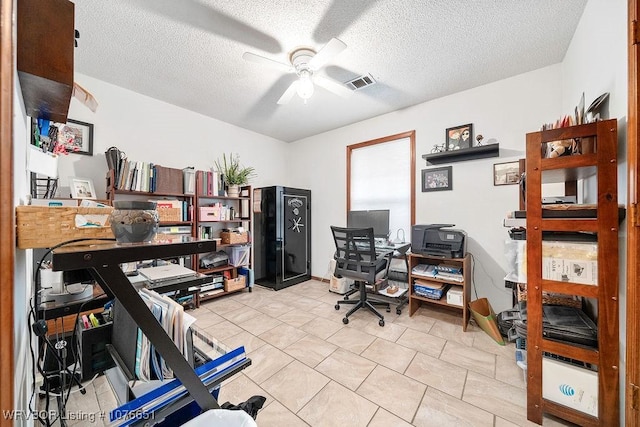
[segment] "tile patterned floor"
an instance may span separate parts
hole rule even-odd
[[[406,306],[400,315],[384,312],[386,325],[381,327],[371,313],[361,310],[352,316],[348,325],[341,323],[347,309],[334,310],[334,304],[341,296],[328,292],[328,284],[313,280],[275,292],[257,285],[252,291],[230,295],[203,303],[199,309],[189,312],[197,318],[196,324],[230,347],[244,346],[253,365],[222,384],[219,401],[241,402],[254,395],[263,395],[268,399],[255,420],[260,427],[303,426],[395,427],[402,426],[536,426],[526,420],[526,393],[522,372],[515,364],[513,345],[499,346],[473,323],[462,333],[461,320],[456,313],[425,306],[410,318]],[[115,401],[103,376],[90,385],[87,395],[73,394],[69,408],[114,408]],[[544,418],[544,426],[571,425],[555,418]],[[68,425],[91,425],[85,421]]]

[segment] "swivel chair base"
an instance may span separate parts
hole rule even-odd
[[[334,309],[339,310],[341,304],[345,304],[354,305],[354,307],[347,313],[343,319],[344,325],[349,323],[348,317],[361,308],[367,308],[379,318],[379,325],[384,327],[384,316],[376,310],[375,306],[384,306],[387,312],[391,311],[390,305],[388,302],[376,301],[369,301],[366,297],[366,286],[364,282],[360,282],[360,298],[357,300],[345,300],[337,301]]]

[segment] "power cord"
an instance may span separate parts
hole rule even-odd
[[[51,426],[53,422],[60,418],[61,425],[65,425],[64,420],[59,416],[64,412],[61,412],[68,399],[73,381],[69,383],[69,387],[66,399],[62,399],[64,403],[59,408],[59,413],[55,420],[51,421],[49,418],[49,400],[50,395],[49,382],[43,368],[36,359],[35,353],[31,343],[33,338],[32,333],[32,329],[30,326],[28,333],[31,361],[33,366],[32,373],[32,380],[33,388],[31,396],[29,400],[28,408],[30,412],[36,414],[36,420],[46,426]],[[46,257],[55,249],[75,243],[86,241],[116,241],[112,238],[79,238],[62,242],[48,249],[42,256],[35,267],[33,281],[36,291],[30,299],[30,308],[27,320],[28,324],[32,325],[36,323],[36,316],[35,303],[36,295],[41,292],[40,285],[40,270],[45,261]],[[46,408],[46,418],[40,417],[40,411],[33,411],[33,403],[36,393],[36,368],[43,377],[43,382],[45,386]],[[77,320],[76,318],[73,337],[76,332]],[[86,302],[79,307],[78,315]],[[73,378],[75,375],[75,370],[78,366],[75,362]],[[77,361],[77,355],[72,345],[74,355]],[[56,351],[51,351],[57,356],[59,356]],[[63,403],[59,401],[59,407]],[[61,394],[65,391],[61,389]]]
[[[492,277],[488,274],[486,270],[480,262],[476,260],[473,254],[474,253],[468,252],[471,256],[473,262],[472,265],[472,283],[476,299],[478,299],[477,288],[475,282],[475,269],[476,261],[482,269],[485,274],[489,279],[493,287],[497,289],[502,292],[507,292],[511,294],[511,291],[507,291],[506,289],[502,288],[495,284]]]

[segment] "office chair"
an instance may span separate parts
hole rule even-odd
[[[375,247],[373,228],[344,228],[331,226],[336,249],[334,257],[336,264],[334,275],[353,279],[359,286],[360,299],[356,300],[341,300],[336,303],[335,309],[339,310],[341,304],[355,305],[343,318],[344,325],[349,323],[348,317],[360,308],[366,307],[379,318],[379,325],[384,327],[384,317],[376,310],[375,306],[384,306],[389,313],[391,304],[384,302],[367,300],[367,284],[375,289],[380,288],[386,284],[390,261],[393,251],[388,251],[378,254]]]

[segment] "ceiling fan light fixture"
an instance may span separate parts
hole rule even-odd
[[[312,73],[308,70],[301,70],[296,90],[298,95],[305,100],[309,99],[314,93],[314,86],[312,78]]]

